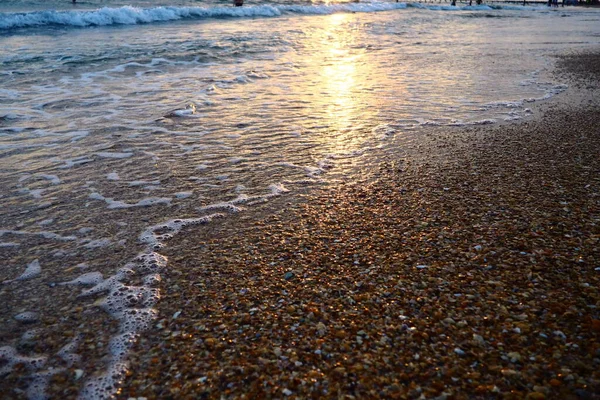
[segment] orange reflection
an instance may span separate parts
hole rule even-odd
[[[367,84],[365,78],[371,75],[369,63],[364,62],[365,54],[364,48],[354,45],[361,40],[357,37],[359,31],[352,29],[352,25],[355,21],[355,17],[350,14],[333,14],[324,19],[328,22],[323,29],[316,31],[308,39],[314,48],[310,56],[309,64],[319,68],[315,72],[311,90],[318,97],[312,99],[312,103],[315,108],[315,113],[321,117],[329,128],[330,134],[323,137],[338,150],[355,146],[361,135],[351,134],[358,129],[357,121],[365,121],[367,117],[366,113],[372,112],[370,108],[366,107],[370,102],[364,89]]]

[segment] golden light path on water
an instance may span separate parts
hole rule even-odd
[[[323,29],[316,29],[306,36],[306,45],[310,50],[305,63],[314,69],[312,79],[309,83],[298,82],[298,92],[304,93],[313,110],[308,114],[320,116],[320,124],[328,126],[328,133],[317,138],[322,144],[327,144],[332,151],[339,152],[357,150],[365,138],[365,121],[372,121],[377,112],[377,108],[371,106],[375,100],[373,96],[372,84],[375,83],[376,63],[370,62],[369,57],[364,48],[359,45],[363,33],[360,25],[353,14],[334,14],[323,18]]]
[[[323,81],[324,89],[332,95],[333,99],[326,105],[327,113],[336,129],[342,131],[351,126],[352,122],[352,111],[357,108],[357,104],[360,100],[359,96],[355,95],[359,74],[357,70],[359,67],[362,55],[356,54],[349,54],[347,37],[335,37],[335,28],[347,19],[347,14],[337,14],[330,17],[331,29],[326,32],[330,41],[329,46],[325,53],[329,62],[322,70],[321,75]],[[365,71],[359,71],[365,76]]]

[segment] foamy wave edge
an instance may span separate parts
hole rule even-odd
[[[105,7],[97,10],[81,11],[41,11],[25,13],[0,13],[0,31],[6,31],[14,29],[50,26],[80,27],[145,24],[190,19],[244,18],[251,17],[275,17],[286,14],[304,14],[323,15],[347,12],[359,12],[363,13],[396,10],[412,7],[434,10],[493,10],[487,6],[470,6],[459,7],[404,3],[369,2],[371,3],[352,3],[304,6],[300,5],[270,5],[235,7],[166,7],[140,8],[129,6],[117,8]],[[495,5],[494,9],[504,8]]]
[[[156,22],[163,22],[187,19],[209,19],[255,17],[275,17],[287,13],[318,14],[330,14],[338,12],[370,12],[406,8],[406,3],[353,3],[349,4],[314,6],[274,6],[270,5],[239,7],[168,7],[140,8],[129,6],[114,8],[107,7],[96,10],[86,11],[42,11],[26,13],[8,13],[0,14],[0,29],[7,30],[21,28],[50,26],[85,27],[94,26],[127,25],[146,24]]]

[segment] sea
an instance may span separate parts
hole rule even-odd
[[[340,2],[288,0],[246,0],[242,8],[220,0],[0,0],[0,386],[9,398],[45,399],[54,376],[73,372],[78,391],[70,396],[85,399],[113,398],[129,368],[128,352],[160,317],[156,309],[169,265],[166,249],[173,253],[191,236],[191,229],[210,229],[237,214],[312,190],[355,180],[381,149],[417,137],[430,126],[464,127],[524,120],[535,116],[535,106],[568,89],[550,73],[558,54],[596,49],[600,41],[600,9],[510,3],[420,3],[380,1]],[[102,326],[96,337],[80,333],[89,325]]]

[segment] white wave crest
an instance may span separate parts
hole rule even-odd
[[[228,7],[205,8],[201,7],[158,7],[146,9],[128,6],[118,8],[106,7],[91,11],[47,11],[23,13],[11,13],[0,15],[0,29],[8,29],[34,27],[53,25],[79,27],[96,26],[145,24],[155,22],[162,22],[193,18],[197,19],[206,18],[239,17],[246,17],[261,16],[265,17],[282,15],[277,8],[271,6],[249,7],[240,8]]]
[[[20,28],[38,27],[55,25],[77,27],[144,24],[188,19],[232,18],[251,17],[275,17],[284,14],[313,14],[317,15],[344,12],[375,12],[406,8],[406,3],[376,3],[353,3],[309,6],[291,5],[283,5],[279,6],[267,5],[240,7],[167,7],[139,8],[131,6],[125,6],[117,8],[105,7],[97,10],[85,11],[43,11],[24,13],[10,13],[0,14],[0,30],[6,30]]]
[[[456,6],[398,2],[358,2],[351,3],[312,5],[268,5],[237,7],[165,7],[141,8],[130,6],[125,6],[116,8],[106,7],[95,10],[81,11],[42,11],[22,13],[0,13],[0,30],[49,26],[54,25],[76,27],[146,24],[156,22],[163,22],[187,19],[240,18],[247,17],[275,17],[285,14],[298,14],[321,15],[349,12],[355,12],[364,13],[404,9],[408,7],[432,10],[445,11],[467,10],[472,11],[512,10],[529,11],[542,9],[538,7],[531,7],[503,5],[462,5]]]

